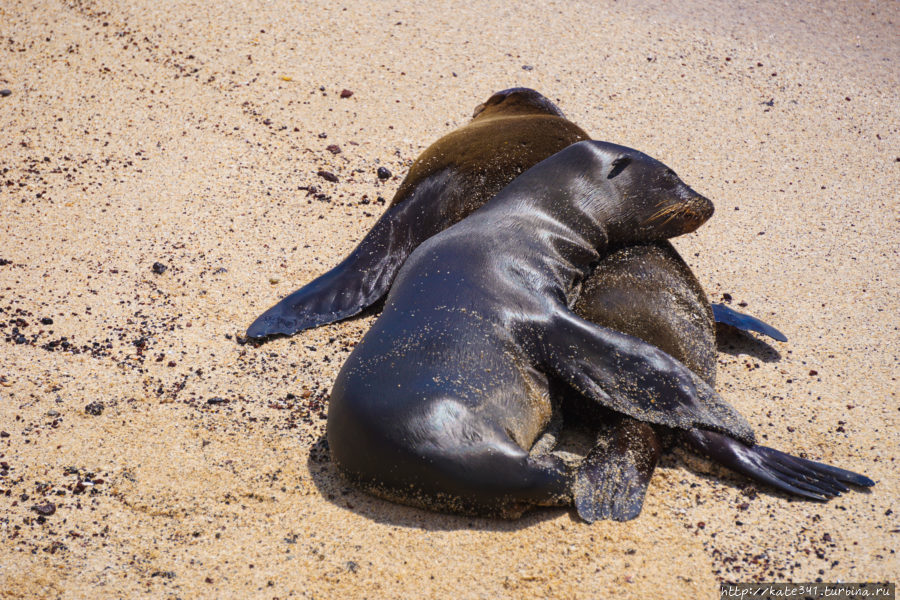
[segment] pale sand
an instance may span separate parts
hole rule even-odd
[[[327,2],[208,3],[107,0],[23,2],[0,3],[0,86],[13,92],[0,100],[0,259],[0,364],[0,500],[0,596],[31,598],[215,597],[220,598],[596,598],[717,597],[719,580],[897,580],[898,352],[898,193],[900,186],[900,4],[893,2],[770,3],[754,1],[708,8],[698,0],[658,9],[650,2],[480,3],[468,6],[359,2],[340,9]],[[445,516],[388,504],[347,488],[313,444],[323,432],[325,400],[338,369],[372,317],[322,328],[252,349],[228,339],[274,301],[338,262],[373,223],[382,206],[359,201],[391,196],[414,156],[439,136],[466,122],[473,108],[493,91],[518,84],[539,89],[595,137],[632,146],[661,159],[717,204],[717,215],[697,233],[676,241],[714,300],[726,292],[790,336],[787,344],[740,339],[720,359],[719,391],[749,418],[763,443],[864,472],[879,482],[870,493],[852,492],[826,504],[788,500],[679,450],[668,456],[652,483],[643,514],[634,522],[583,524],[567,510],[542,510],[515,523]],[[57,509],[41,523],[33,507],[50,501]],[[298,187],[318,185],[331,201],[316,200]],[[384,164],[398,176],[381,185],[374,174]],[[337,185],[316,177],[320,168],[339,175]],[[41,348],[65,335],[70,350]],[[84,411],[95,400],[106,406],[98,417]],[[161,276],[150,270],[156,260],[169,267]],[[80,491],[75,483],[103,479]],[[16,325],[27,343],[13,340]]]

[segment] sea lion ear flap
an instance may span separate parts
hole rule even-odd
[[[628,156],[621,156],[613,160],[611,164],[612,168],[607,176],[607,179],[612,179],[618,175],[632,162],[632,158]]]

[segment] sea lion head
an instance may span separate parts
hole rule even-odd
[[[517,87],[496,92],[486,101],[474,108],[473,121],[499,116],[507,116],[533,114],[542,114],[565,118],[563,112],[552,102],[537,91],[522,87]]]
[[[597,202],[604,204],[601,208],[607,224],[607,234],[612,243],[625,243],[661,240],[692,232],[712,216],[714,209],[712,202],[686,185],[671,169],[661,162],[637,150],[609,143],[592,141],[587,142],[595,153],[591,177],[604,180],[605,193],[598,195]]]

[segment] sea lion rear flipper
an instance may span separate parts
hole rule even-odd
[[[752,445],[756,442],[751,427],[735,409],[721,399],[715,391],[681,363],[657,348],[637,338],[595,325],[579,317],[563,306],[559,308],[545,326],[534,332],[540,336],[535,345],[539,352],[538,361],[546,371],[555,373],[588,398],[613,410],[630,416],[640,421],[686,430],[695,428],[710,429],[724,433]]]
[[[589,523],[603,519],[622,521],[634,519],[640,514],[648,486],[661,452],[661,443],[652,426],[627,417],[621,417],[615,425],[599,435],[597,443],[577,469],[573,489],[574,503],[579,515]]]
[[[685,436],[692,446],[706,454],[719,463],[754,479],[770,485],[782,491],[817,500],[827,500],[849,489],[845,484],[867,487],[873,486],[875,482],[866,476],[828,465],[793,456],[768,447],[758,445],[748,446],[740,442],[710,431],[692,430]]]
[[[247,338],[256,339],[277,335],[291,335],[307,329],[335,322],[355,315],[375,303],[387,293],[397,273],[410,253],[423,241],[443,228],[443,204],[440,197],[449,172],[443,171],[420,183],[412,195],[390,206],[352,253],[337,266],[288,296],[267,310],[253,322],[247,331]]]
[[[734,310],[723,304],[712,303],[712,306],[714,318],[716,322],[731,326],[744,331],[754,331],[768,336],[778,341],[787,342],[787,337],[782,333],[770,325],[754,317]]]

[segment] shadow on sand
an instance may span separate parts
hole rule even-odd
[[[735,356],[748,355],[767,363],[781,361],[781,354],[772,346],[754,335],[722,323],[716,323],[716,335],[717,351]]]
[[[386,501],[358,490],[340,476],[331,460],[326,439],[322,435],[310,450],[307,464],[312,479],[323,498],[335,505],[381,524],[432,531],[445,531],[466,530],[508,532],[526,528],[543,521],[555,518],[568,511],[573,521],[579,521],[575,512],[564,508],[542,508],[528,512],[520,519],[510,520],[464,516],[433,512]]]
[[[371,496],[355,488],[341,477],[331,462],[327,442],[323,435],[310,450],[307,465],[314,484],[325,499],[337,506],[382,524],[432,531],[472,530],[506,532],[520,530],[567,513],[572,522],[584,523],[573,509],[546,507],[538,507],[516,520],[505,520],[497,518],[485,518],[438,513],[394,503]],[[669,433],[664,441],[666,448],[657,468],[669,470],[685,470],[712,484],[729,487],[751,500],[759,496],[787,499],[791,502],[817,502],[813,500],[799,498],[754,482],[742,475],[731,471],[679,443],[677,434]],[[558,450],[582,456],[589,450],[593,436],[590,429],[582,424],[565,427]],[[854,488],[851,493],[871,493],[870,489]],[[715,496],[710,493],[708,500],[714,502]],[[685,483],[684,493],[691,491]],[[783,450],[790,453],[790,447]]]

